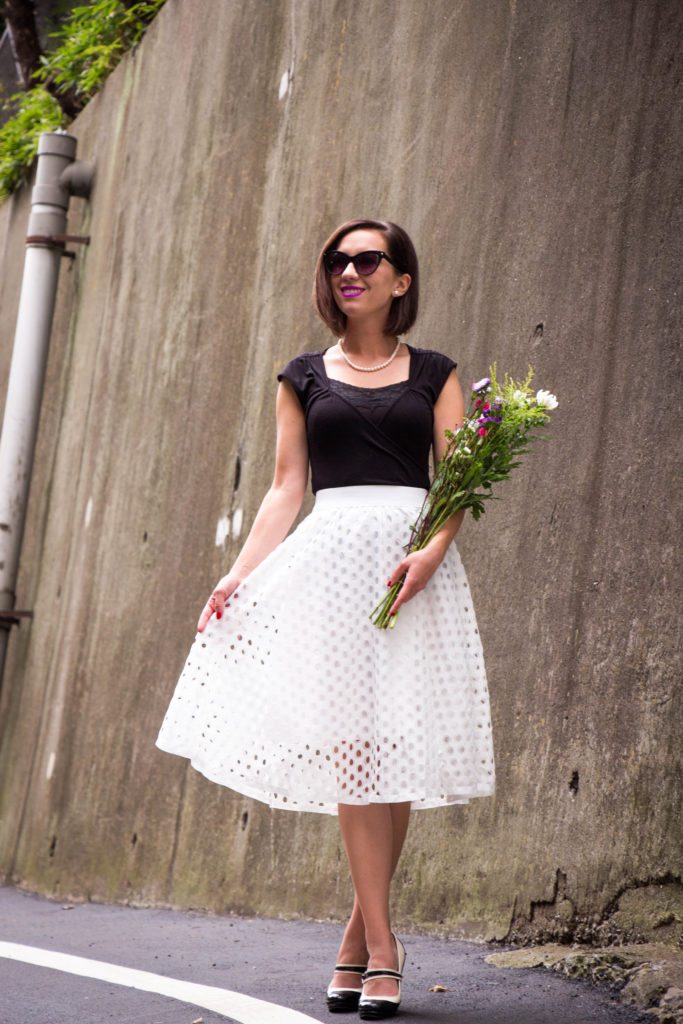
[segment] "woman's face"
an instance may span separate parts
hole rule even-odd
[[[376,271],[369,275],[360,275],[351,261],[341,275],[330,275],[330,282],[334,298],[340,310],[351,319],[362,319],[384,313],[385,319],[394,298],[405,293],[409,287],[411,279],[409,274],[401,274],[387,259],[382,259]],[[388,251],[386,239],[380,231],[373,229],[356,229],[344,235],[334,248],[339,251],[352,256],[368,250]]]

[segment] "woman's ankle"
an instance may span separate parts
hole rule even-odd
[[[372,940],[368,941],[368,948],[370,965],[372,969],[382,966],[395,966],[394,961],[397,961],[397,949],[393,936],[390,932],[388,936],[377,936]]]
[[[368,962],[369,952],[364,940],[360,940],[356,938],[343,937],[339,950],[339,954],[340,962],[364,964]]]

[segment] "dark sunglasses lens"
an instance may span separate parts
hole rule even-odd
[[[366,252],[358,255],[355,260],[356,271],[361,275],[370,275],[378,268],[381,258],[378,253],[370,252]]]
[[[336,252],[333,252],[326,255],[325,259],[326,267],[329,273],[336,276],[342,274],[350,259],[345,254]]]

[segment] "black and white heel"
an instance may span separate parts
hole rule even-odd
[[[330,1012],[349,1012],[357,1010],[361,993],[361,989],[333,987],[329,985],[327,991],[327,1005]],[[362,977],[367,968],[367,964],[363,965],[349,964],[338,964],[334,967],[335,972],[357,974]]]
[[[360,1018],[364,1020],[377,1020],[392,1017],[396,1014],[401,1000],[401,982],[403,975],[403,969],[406,957],[406,951],[400,939],[392,932],[396,946],[398,958],[398,970],[388,969],[378,969],[366,970],[362,976],[363,983],[373,978],[385,977],[396,979],[398,986],[398,996],[386,997],[371,997],[361,995],[358,1006]]]

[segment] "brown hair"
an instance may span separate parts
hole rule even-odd
[[[344,222],[331,234],[321,249],[316,264],[312,301],[317,313],[337,338],[345,333],[347,317],[339,308],[333,296],[328,273],[324,265],[323,257],[327,250],[336,248],[342,239],[353,230],[365,228],[378,230],[384,235],[386,251],[396,265],[397,273],[410,273],[411,281],[409,288],[403,295],[393,299],[383,333],[398,336],[408,332],[417,318],[419,297],[419,272],[417,255],[413,244],[406,231],[393,222],[367,219],[357,219]]]

